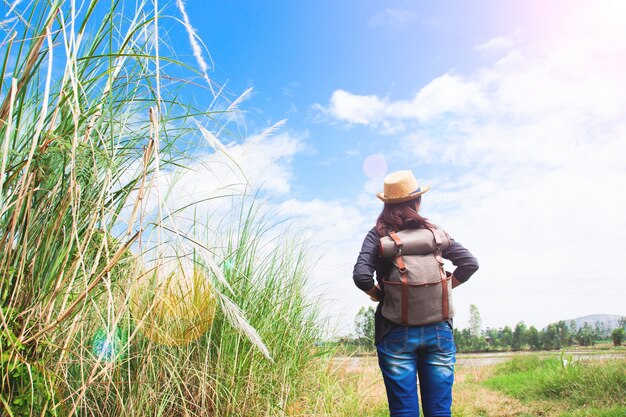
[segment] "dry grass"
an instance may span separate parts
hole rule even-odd
[[[476,416],[487,417],[518,417],[534,415],[543,415],[531,413],[531,408],[517,400],[481,386],[479,382],[489,378],[493,372],[493,366],[483,366],[477,367],[465,366],[457,366],[455,377],[456,381],[453,393],[454,402],[453,413],[454,417],[472,417]]]
[[[327,396],[322,394],[323,390],[333,389],[333,394],[342,396],[330,402],[312,414],[295,414],[291,413],[288,415],[301,417],[308,416],[346,417],[361,416],[384,416],[388,415],[385,390],[383,380],[378,367],[376,357],[342,357],[334,358],[328,365],[327,373],[329,378],[337,386],[333,387],[320,386],[320,392],[312,394],[317,398],[307,399],[309,411],[311,401],[319,401],[322,397],[328,402]]]
[[[464,365],[457,365],[455,374],[453,417],[558,417],[563,413],[563,409],[558,403],[543,401],[528,401],[523,403],[519,400],[482,386],[481,382],[493,376],[495,366],[491,365],[472,366]],[[349,415],[370,416],[388,416],[385,388],[377,363],[377,358],[373,357],[336,358],[329,370],[335,374],[345,393],[354,395],[358,393],[359,401],[354,403],[352,409],[348,411],[344,408],[334,410],[334,412],[322,414],[326,416],[345,416]],[[306,414],[295,413],[291,416],[305,416]]]
[[[355,385],[355,389],[360,393],[362,402],[365,408],[379,408],[381,404],[386,406],[386,394],[382,375],[378,366],[376,356],[370,357],[348,358],[341,358],[336,360],[336,371],[341,381],[348,381]]]
[[[458,417],[512,417],[535,416],[548,416],[552,414],[537,414],[537,410],[523,404],[518,400],[509,397],[481,386],[479,382],[489,378],[493,372],[493,366],[462,366],[457,366],[455,377],[456,381],[453,394],[454,399],[453,416]],[[338,379],[346,388],[356,390],[361,398],[352,415],[367,416],[384,416],[388,415],[385,389],[383,379],[378,366],[376,356],[366,357],[339,358],[334,361],[333,372],[338,373]],[[337,414],[330,415],[345,415],[343,411],[337,410]]]

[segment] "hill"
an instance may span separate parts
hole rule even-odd
[[[595,327],[596,323],[600,323],[604,324],[604,327],[611,330],[619,326],[619,319],[624,316],[617,315],[601,314],[595,314],[591,315],[580,317],[566,321],[568,324],[575,321],[576,329],[582,328],[586,322],[593,327]]]

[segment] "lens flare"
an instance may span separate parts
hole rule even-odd
[[[99,328],[95,333],[92,339],[92,351],[99,359],[107,362],[111,362],[122,357],[124,353],[124,347],[125,343],[124,332],[118,328],[109,329],[105,328]]]
[[[379,154],[372,154],[365,159],[363,163],[363,171],[366,176],[370,178],[379,178],[384,177],[387,171],[388,167],[385,157]]]
[[[225,273],[231,272],[233,270],[234,266],[234,261],[230,259],[226,259],[223,264],[223,269]]]
[[[213,289],[205,276],[199,272],[187,273],[177,271],[162,278],[155,272],[138,281],[133,287],[131,297],[131,312],[142,332],[146,337],[156,343],[170,346],[177,345],[186,345],[197,339],[207,332],[214,318],[216,306],[216,300]]]

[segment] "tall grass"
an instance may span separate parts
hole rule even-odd
[[[95,330],[107,325],[104,317],[99,317],[102,307],[94,307],[83,312],[82,333],[75,336],[61,385],[66,394],[83,391],[80,414],[94,414],[100,416],[137,415],[213,415],[244,416],[287,415],[294,404],[312,389],[319,389],[319,380],[325,372],[324,360],[320,356],[326,353],[316,346],[320,330],[315,307],[309,304],[303,290],[306,276],[301,247],[261,245],[265,237],[256,220],[242,218],[243,229],[225,232],[225,241],[221,248],[226,282],[234,291],[232,301],[247,313],[251,325],[257,330],[269,350],[272,360],[268,360],[247,337],[233,327],[222,311],[217,313],[207,332],[190,343],[165,343],[152,337],[132,337],[137,325],[127,308],[117,314],[117,335],[123,342],[112,358],[104,358],[94,350]],[[124,305],[126,284],[121,279],[113,289],[114,305]],[[94,298],[94,303],[105,302],[106,294]],[[84,383],[86,376],[92,378],[89,384]]]
[[[222,415],[235,416],[324,414],[336,404],[323,355],[315,343],[321,332],[315,309],[305,298],[306,270],[302,245],[290,239],[270,240],[272,219],[259,218],[246,200],[232,196],[242,210],[232,223],[224,222],[218,233],[196,233],[203,223],[192,218],[191,228],[176,223],[168,205],[168,190],[159,182],[161,174],[183,169],[190,157],[185,152],[196,130],[219,143],[209,129],[224,133],[223,119],[219,97],[212,98],[213,111],[200,111],[185,103],[180,92],[189,84],[181,73],[206,78],[206,67],[194,75],[186,64],[164,54],[168,45],[157,34],[164,31],[162,12],[146,1],[131,5],[115,0],[108,2],[38,2],[20,5],[10,12],[15,17],[2,42],[0,125],[1,154],[0,177],[0,359],[0,403],[3,415],[167,416]],[[315,392],[330,401],[304,402]]]

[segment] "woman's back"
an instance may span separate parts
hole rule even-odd
[[[377,195],[385,204],[374,227],[366,235],[353,272],[355,285],[368,294],[373,301],[379,302],[375,315],[375,340],[380,366],[385,382],[391,416],[419,416],[417,388],[417,374],[419,378],[424,415],[450,416],[451,396],[456,349],[454,345],[450,310],[452,289],[464,282],[479,268],[476,258],[466,249],[419,214],[421,197],[430,188],[420,186],[411,171],[396,171],[385,178],[384,191]],[[423,320],[417,318],[428,302],[440,309],[435,314]],[[456,268],[452,273],[443,270],[443,258],[450,260]],[[423,253],[427,248],[434,249],[431,253]],[[431,314],[433,309],[426,308]]]

